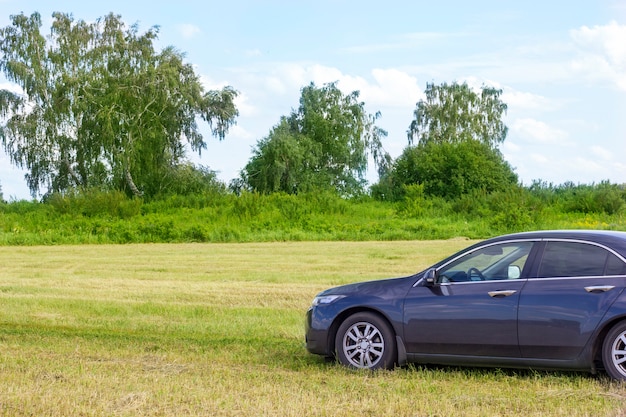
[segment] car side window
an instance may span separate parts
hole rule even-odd
[[[443,283],[496,280],[517,279],[521,277],[532,246],[534,242],[508,242],[505,243],[487,246],[476,250],[464,255],[445,266],[438,271],[439,282]]]
[[[626,263],[619,258],[613,254],[609,254],[609,258],[607,262],[606,270],[605,271],[605,275],[626,275]]]
[[[574,242],[547,242],[544,251],[538,271],[538,278],[559,277],[582,277],[624,274],[625,269],[624,262],[607,250],[598,246],[584,243]]]

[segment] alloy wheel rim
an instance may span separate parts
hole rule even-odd
[[[619,373],[626,376],[626,332],[622,332],[615,340],[612,345],[611,356],[614,366]]]
[[[385,350],[384,340],[380,331],[377,327],[367,322],[359,322],[352,325],[345,333],[343,339],[343,353],[352,366],[359,368],[373,368],[381,359]]]

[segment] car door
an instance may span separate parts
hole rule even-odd
[[[531,358],[560,359],[575,359],[580,354],[607,310],[624,288],[626,265],[622,259],[605,247],[587,242],[553,240],[545,242],[542,255],[534,273],[536,277],[529,279],[521,293],[519,307],[519,338],[522,357]]]
[[[433,285],[418,285],[411,289],[405,301],[404,312],[404,336],[407,352],[422,354],[519,357],[517,326],[517,311],[520,293],[525,283],[526,264],[534,242],[518,241],[500,243],[476,249],[462,255],[437,270],[437,283]]]

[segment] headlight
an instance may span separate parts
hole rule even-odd
[[[343,295],[325,295],[321,296],[316,296],[313,301],[312,306],[316,306],[324,304],[329,304],[337,300],[346,297]]]

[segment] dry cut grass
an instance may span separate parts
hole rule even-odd
[[[208,244],[99,246],[0,247],[0,404],[1,416],[247,416],[251,415],[272,416],[574,416],[625,415],[626,387],[586,374],[424,367],[410,367],[389,372],[353,372],[308,354],[303,347],[303,316],[314,294],[327,287],[354,281],[410,274],[471,242],[457,240],[418,242]]]

